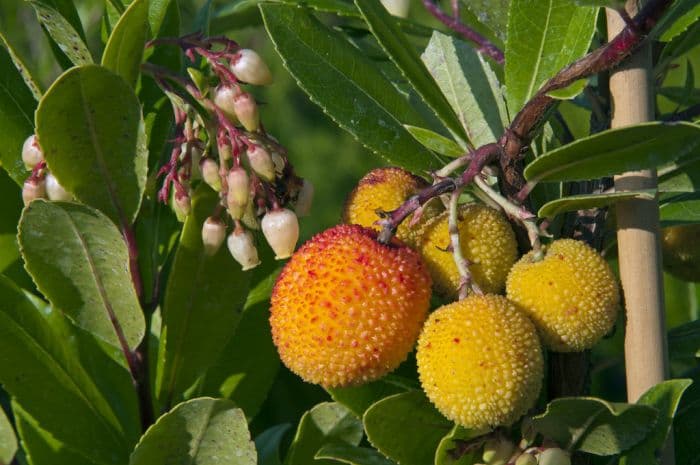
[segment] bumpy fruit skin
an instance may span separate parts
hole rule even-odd
[[[503,291],[509,270],[517,259],[517,243],[513,230],[503,214],[491,208],[477,204],[468,204],[460,208],[458,225],[461,249],[465,257],[470,263],[470,272],[475,283],[486,293],[499,293]],[[437,291],[447,297],[456,297],[459,287],[460,277],[452,252],[448,250],[450,242],[448,219],[448,211],[426,223],[419,246],[419,250],[429,268]]]
[[[589,349],[611,330],[616,318],[620,299],[618,283],[610,267],[596,251],[582,242],[570,239],[559,239],[549,245],[542,260],[534,263],[532,252],[524,256],[513,267],[509,275],[506,288],[508,298],[520,306],[535,324],[544,342],[550,349],[560,352],[574,352]]]
[[[700,282],[700,225],[682,225],[665,228],[662,231],[662,242],[663,264],[665,270],[671,274],[685,281]]]
[[[389,245],[377,243],[375,231],[355,225],[339,225],[317,235],[303,245],[292,257],[279,276],[272,293],[270,318],[273,340],[285,365],[305,380],[326,387],[339,387],[360,384],[374,380],[395,369],[405,358],[414,345],[429,308],[431,281],[427,270],[416,252],[396,241]]]
[[[408,198],[427,186],[424,180],[403,169],[395,167],[375,169],[366,174],[347,198],[342,215],[343,222],[350,224],[356,224],[379,231],[381,228],[374,223],[380,219],[377,214],[377,210],[391,211],[397,208]],[[442,209],[438,202],[434,201],[427,204],[424,210],[421,223],[411,226],[411,216],[399,225],[395,236],[412,247],[416,245],[421,233],[423,223],[432,217],[440,213]]]
[[[463,300],[441,307],[431,314],[420,336],[416,355],[421,384],[428,397],[442,414],[451,420],[467,428],[479,429],[510,425],[523,415],[535,402],[541,387],[543,375],[543,360],[539,338],[531,321],[503,296],[487,295],[472,295]]]

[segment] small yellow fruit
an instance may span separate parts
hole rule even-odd
[[[416,357],[421,384],[428,397],[447,418],[467,428],[476,429],[510,425],[523,415],[535,402],[541,387],[543,375],[543,361],[540,343],[534,325],[506,297],[491,295],[472,295],[463,300],[441,307],[431,314],[419,339]]]
[[[424,188],[428,187],[426,181],[401,168],[390,167],[375,169],[366,174],[347,198],[342,215],[343,223],[356,224],[379,231],[381,228],[375,224],[380,218],[377,213],[377,209],[389,212],[399,207],[404,201]],[[420,224],[410,226],[411,216],[401,223],[397,229],[396,236],[410,246],[415,246],[421,231],[421,225],[426,221],[439,213],[443,208],[436,199],[426,204]]]
[[[544,342],[550,349],[560,352],[573,352],[589,349],[611,330],[616,318],[620,299],[618,283],[611,269],[602,257],[592,248],[582,242],[570,239],[559,239],[548,245],[543,260],[535,262],[531,251],[512,267],[506,286],[508,298],[520,306],[535,324]]]
[[[662,231],[662,242],[663,264],[665,270],[671,274],[685,281],[700,282],[700,225],[682,225],[665,228]]]
[[[271,299],[271,324],[273,340],[285,365],[306,381],[328,387],[355,385],[374,380],[395,369],[413,348],[428,311],[431,291],[430,275],[416,252],[397,242],[387,245],[378,244],[375,231],[356,225],[339,225],[313,237],[294,254],[277,279]]]
[[[469,269],[476,284],[486,293],[499,293],[503,291],[509,270],[517,259],[517,243],[512,228],[504,216],[496,210],[479,204],[468,204],[460,208],[458,226],[462,253],[470,263]],[[448,220],[448,211],[426,223],[420,243],[419,250],[429,268],[437,291],[446,297],[456,297],[459,288],[460,276],[452,253],[449,249],[450,243]]]

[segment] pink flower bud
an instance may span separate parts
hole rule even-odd
[[[250,132],[254,132],[258,130],[259,126],[259,115],[257,103],[256,103],[254,98],[248,93],[240,93],[234,100],[234,108],[236,116],[245,129]]]
[[[222,189],[221,180],[219,173],[219,166],[216,161],[210,158],[203,158],[200,163],[200,170],[203,180],[213,189],[218,192]]]
[[[242,267],[244,271],[254,268],[261,263],[260,262],[257,250],[254,244],[252,233],[241,228],[237,228],[228,236],[227,243],[230,252],[233,257]]]
[[[49,199],[53,201],[69,201],[73,199],[73,196],[63,188],[53,174],[49,173],[45,177],[46,192]]]
[[[38,143],[37,136],[33,134],[25,140],[23,145],[22,152],[22,159],[27,170],[31,170],[38,164],[44,160],[43,153]]]
[[[261,224],[264,236],[276,255],[276,259],[284,259],[290,257],[294,251],[299,235],[299,227],[298,220],[294,212],[287,209],[279,209],[268,212],[263,218]]]
[[[205,254],[211,256],[216,254],[224,241],[226,237],[226,226],[222,221],[213,216],[206,219],[202,228],[202,238]]]
[[[247,152],[247,156],[251,169],[257,174],[266,181],[270,182],[275,179],[275,167],[271,157],[266,149],[258,145],[248,148]]]
[[[222,162],[227,161],[232,159],[232,151],[231,146],[227,144],[223,144],[218,146],[219,157]]]
[[[294,208],[296,213],[300,217],[304,217],[310,214],[314,193],[314,187],[312,183],[308,180],[304,178],[303,184],[297,196]]]
[[[214,103],[234,125],[239,120],[237,120],[234,103],[236,95],[240,94],[240,89],[232,86],[220,85],[214,90]]]
[[[179,221],[183,222],[189,214],[191,210],[191,197],[187,194],[181,194],[183,195],[174,194],[174,200],[172,206],[178,220]]]
[[[227,206],[229,210],[229,214],[235,219],[239,219],[244,215],[246,205],[249,199],[249,193],[250,189],[249,178],[246,170],[239,166],[230,170],[227,177],[228,190],[227,197]]]
[[[268,85],[272,83],[272,76],[268,66],[255,51],[248,49],[241,49],[236,55],[231,64],[231,70],[239,80],[248,83],[255,85]]]
[[[25,181],[22,191],[22,195],[23,201],[25,206],[29,205],[33,200],[46,197],[46,185],[44,179],[38,180],[30,178]]]

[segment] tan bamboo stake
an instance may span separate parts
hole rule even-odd
[[[635,402],[646,390],[665,379],[668,374],[663,283],[661,266],[658,199],[650,200],[631,200],[618,203],[616,207],[619,266],[626,310],[625,357],[628,401]],[[610,89],[613,109],[612,128],[631,125],[655,119],[653,92],[651,48],[647,41],[610,76]],[[657,187],[656,170],[645,170],[625,173],[615,177],[615,187],[617,191],[644,189],[653,189]],[[626,26],[619,13],[610,9],[606,10],[609,40]],[[667,465],[673,464],[672,440],[668,443],[663,463]],[[636,2],[628,1],[627,11],[631,15],[636,14]]]

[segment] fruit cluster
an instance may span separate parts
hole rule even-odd
[[[504,213],[476,202],[464,204],[457,211],[457,226],[453,227],[439,197],[425,205],[418,214],[397,229],[397,237],[387,244],[377,242],[378,216],[395,209],[427,185],[423,180],[399,168],[382,168],[368,173],[348,198],[343,214],[344,222],[316,236],[294,253],[276,282],[271,303],[271,323],[274,341],[285,364],[305,380],[328,388],[358,385],[378,378],[398,367],[418,341],[416,355],[420,382],[428,398],[448,418],[469,429],[490,429],[511,425],[534,406],[541,388],[544,369],[542,347],[559,352],[581,351],[590,348],[611,330],[616,318],[620,296],[616,279],[603,257],[584,243],[568,239],[555,240],[539,254],[529,253],[519,258],[515,235]],[[431,286],[442,299],[455,300],[461,281],[451,248],[450,234],[458,234],[461,251],[469,266],[473,288],[466,298],[441,306],[429,314]],[[539,459],[557,453],[541,451],[536,454]]]

